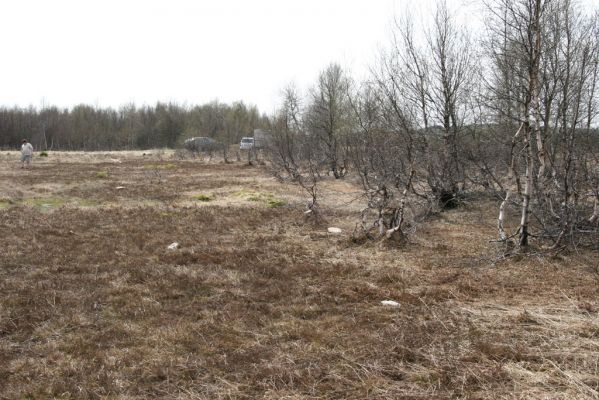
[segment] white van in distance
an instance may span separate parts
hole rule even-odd
[[[250,149],[254,147],[254,138],[252,137],[243,137],[241,140],[240,144],[240,148],[241,150],[245,150]]]

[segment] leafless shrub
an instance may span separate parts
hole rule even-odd
[[[401,242],[404,238],[408,195],[414,191],[413,183],[416,171],[416,165],[414,157],[414,134],[411,123],[394,100],[389,98],[391,94],[374,85],[366,85],[361,92],[354,95],[352,105],[359,128],[351,137],[348,148],[353,168],[358,176],[368,205],[362,210],[361,219],[354,232],[354,240],[381,238]]]
[[[317,221],[321,219],[318,204],[318,183],[322,175],[330,164],[319,138],[306,132],[304,123],[300,97],[296,89],[292,86],[288,86],[284,91],[282,108],[273,116],[270,128],[272,136],[267,152],[273,173],[280,179],[288,179],[299,185],[311,197],[307,204],[306,216]]]
[[[368,205],[363,211],[358,236],[381,237],[402,236],[408,209],[421,208],[417,213],[425,213],[455,207],[465,189],[466,177],[466,153],[461,145],[465,138],[465,124],[472,116],[470,96],[474,79],[474,69],[468,36],[457,29],[444,3],[439,3],[433,19],[433,30],[426,35],[426,46],[417,46],[413,26],[409,20],[396,21],[392,46],[382,54],[377,65],[373,70],[372,80],[364,85],[360,93],[350,94],[348,98],[354,114],[354,128],[348,148],[353,169],[359,177]],[[371,212],[375,214],[373,223],[369,222]]]

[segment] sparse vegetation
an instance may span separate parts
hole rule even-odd
[[[26,138],[19,163],[17,151],[0,155],[0,399],[135,399],[158,398],[189,399],[599,399],[599,14],[590,15],[581,3],[569,0],[490,0],[484,2],[486,30],[478,35],[462,27],[446,1],[438,1],[432,13],[416,24],[408,12],[395,19],[390,37],[363,81],[356,81],[342,65],[329,64],[304,93],[291,83],[283,90],[281,104],[268,116],[240,101],[232,104],[129,106],[117,110],[79,105],[70,109],[0,108],[0,146],[13,147],[26,131],[42,150],[32,163]],[[62,153],[59,149],[145,149],[163,147],[149,152]]]
[[[0,159],[0,181],[17,183],[0,187],[0,198],[11,207],[0,209],[0,350],[0,398],[175,398],[183,393],[194,398],[444,398],[593,398],[599,387],[596,357],[599,351],[596,252],[582,248],[575,252],[564,251],[551,258],[519,255],[505,258],[501,246],[491,247],[487,241],[495,236],[495,203],[486,197],[443,213],[411,233],[406,247],[385,249],[352,245],[346,235],[330,235],[321,227],[302,223],[304,192],[290,183],[273,181],[265,169],[245,167],[242,162],[230,164],[192,160],[172,161],[177,167],[163,171],[162,183],[142,179],[147,160],[133,153],[110,156],[123,162],[110,164],[111,178],[128,189],[103,191],[107,182],[94,179],[94,171],[107,162],[102,155],[68,155],[68,166],[57,152],[44,166],[24,175],[10,167],[14,154]],[[334,226],[350,233],[362,206],[352,201],[359,185],[332,178],[321,182],[320,208]],[[180,188],[204,195],[218,189],[219,195],[203,207],[189,207],[189,195]],[[60,204],[64,200],[69,207],[31,208],[18,201],[19,192],[36,204]],[[268,208],[267,202],[285,197],[289,208]],[[182,244],[177,252],[165,250],[174,240]],[[396,300],[400,307],[381,306],[382,300]],[[82,208],[78,201],[90,201]]]

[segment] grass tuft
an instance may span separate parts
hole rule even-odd
[[[106,179],[110,176],[109,175],[108,171],[99,171],[96,173],[96,177],[100,179]]]

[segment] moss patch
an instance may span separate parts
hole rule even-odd
[[[274,208],[283,206],[287,203],[284,200],[276,198],[273,197],[266,200],[266,204],[268,208]]]
[[[106,179],[110,176],[109,175],[108,171],[99,171],[96,173],[96,177],[100,179]]]
[[[20,201],[21,204],[26,205],[37,207],[43,209],[51,209],[59,207],[66,204],[67,200],[60,198],[28,198]]]
[[[6,199],[0,199],[0,209],[4,209],[10,207],[13,203],[10,201]]]
[[[204,202],[208,202],[214,200],[214,196],[209,194],[205,194],[201,193],[202,194],[197,194],[192,196],[192,198],[198,201]]]
[[[285,200],[275,197],[273,193],[262,192],[248,191],[244,189],[235,193],[234,195],[245,200],[254,202],[258,202],[263,204],[269,208],[274,208],[282,206],[286,204]]]

